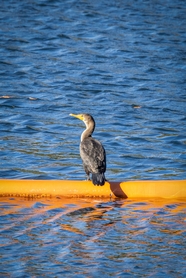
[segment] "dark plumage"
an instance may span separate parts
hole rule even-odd
[[[84,169],[88,177],[88,179],[90,179],[89,175],[92,174],[92,181],[94,185],[104,185],[105,181],[105,176],[104,174],[106,170],[106,155],[105,150],[101,143],[97,140],[91,137],[95,127],[95,122],[92,116],[88,114],[81,114],[77,115],[73,114],[69,114],[81,120],[85,123],[86,127],[81,136],[80,151],[80,155],[82,159]]]

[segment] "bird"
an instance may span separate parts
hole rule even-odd
[[[93,117],[89,114],[71,114],[69,115],[77,118],[81,120],[85,123],[86,128],[81,135],[80,146],[80,155],[83,162],[83,166],[88,180],[90,180],[90,174],[92,174],[92,180],[93,184],[98,186],[102,186],[104,185],[106,180],[105,176],[106,168],[106,153],[104,148],[102,144],[96,139],[92,137],[95,127],[95,122]]]

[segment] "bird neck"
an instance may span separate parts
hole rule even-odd
[[[81,142],[85,139],[89,137],[91,137],[92,133],[94,132],[95,124],[93,123],[89,123],[89,125],[86,125],[86,128],[83,132],[81,136]]]

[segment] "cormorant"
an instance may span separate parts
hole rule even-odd
[[[101,186],[105,184],[105,176],[104,174],[106,170],[106,155],[105,150],[101,143],[97,140],[95,139],[91,136],[94,131],[95,127],[95,122],[93,118],[90,114],[69,114],[81,120],[85,123],[86,127],[86,128],[81,135],[80,150],[80,155],[83,162],[83,166],[88,178],[89,181],[90,179],[90,172],[92,175],[92,181],[94,185],[101,185]]]

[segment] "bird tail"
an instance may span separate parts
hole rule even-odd
[[[103,186],[105,183],[105,177],[104,173],[92,173],[92,181],[94,185],[97,185],[100,186],[98,185]]]

